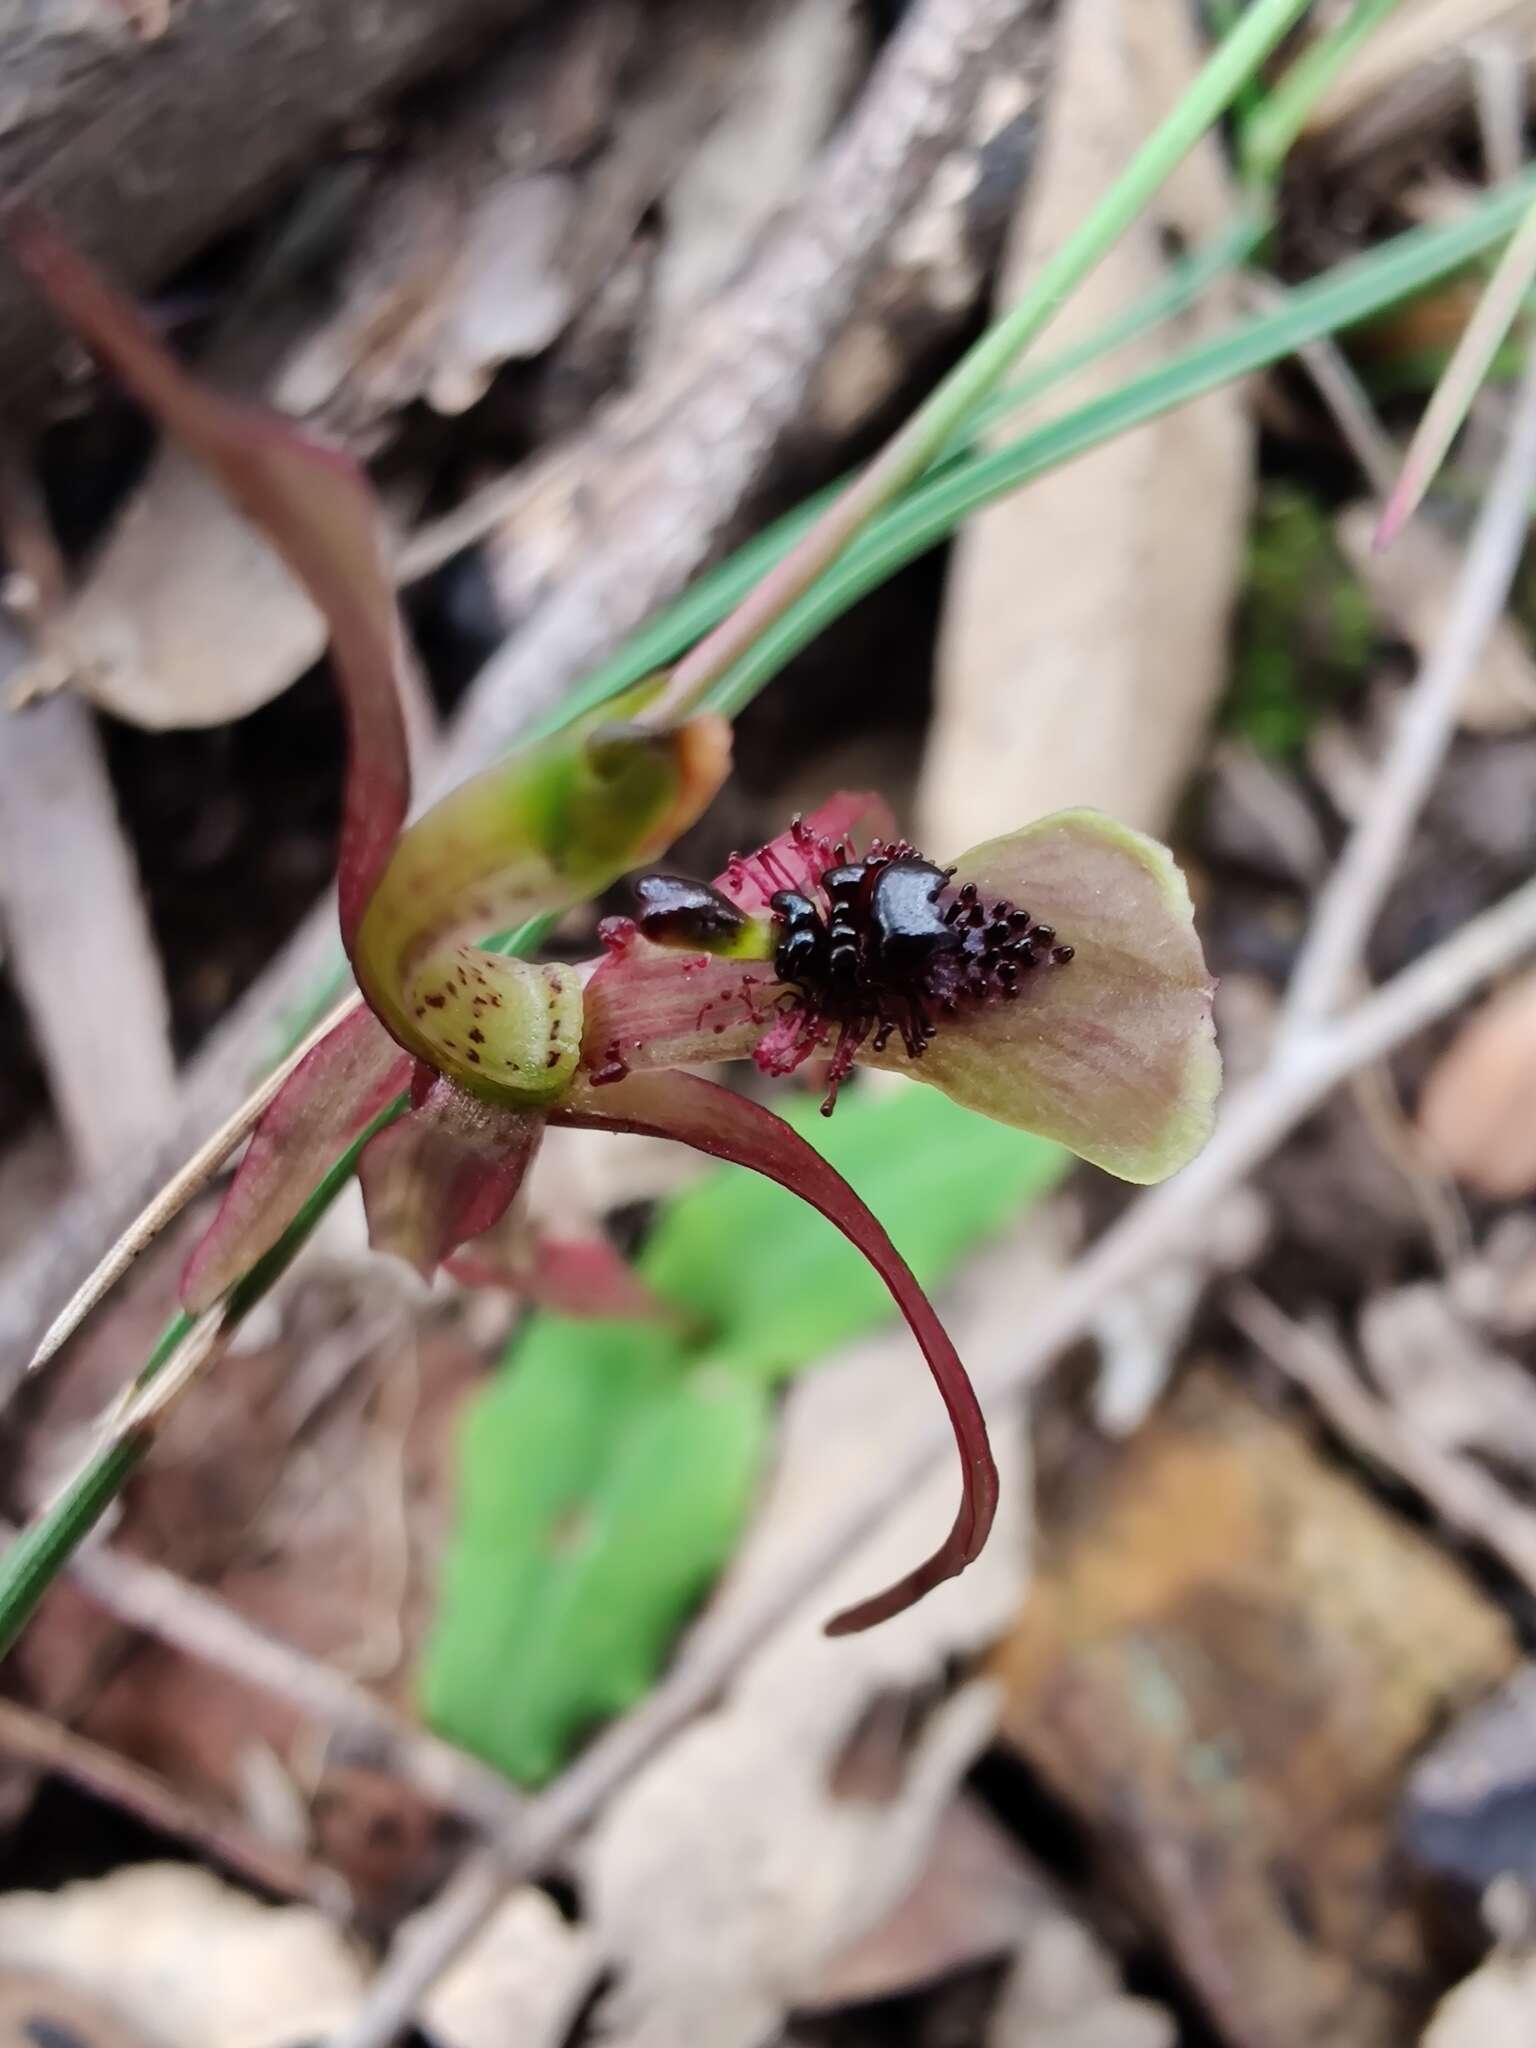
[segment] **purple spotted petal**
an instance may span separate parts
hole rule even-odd
[[[1196,931],[1187,883],[1165,847],[1095,811],[1062,812],[967,852],[956,860],[955,887],[974,882],[986,904],[1004,898],[1050,926],[1075,955],[1066,965],[1041,965],[1022,976],[1019,1000],[963,1003],[958,1016],[944,1018],[921,1059],[912,1063],[895,1044],[873,1063],[911,1073],[969,1107],[1058,1141],[1084,1158],[1125,1179],[1147,1184],[1176,1172],[1202,1148],[1213,1126],[1221,1070],[1212,1025],[1212,986]]]
[[[350,751],[338,878],[343,935],[349,943],[409,807],[409,776],[399,682],[408,656],[372,489],[358,464],[273,413],[221,397],[179,366],[138,311],[35,210],[17,206],[4,220],[10,248],[61,318],[103,359],[140,402],[206,467],[292,570],[328,624],[334,674],[346,708]]]
[[[411,1064],[367,1008],[354,1008],[301,1061],[256,1126],[244,1158],[208,1231],[194,1250],[182,1276],[181,1299],[194,1314],[210,1306],[275,1243],[314,1186],[345,1149],[410,1081]]]
[[[765,1108],[701,1078],[676,1072],[639,1074],[602,1089],[578,1086],[552,1122],[664,1136],[761,1173],[806,1200],[848,1237],[878,1271],[918,1342],[951,1418],[961,1463],[962,1499],[952,1530],[935,1553],[889,1589],[832,1618],[827,1630],[834,1635],[862,1630],[899,1613],[975,1559],[986,1541],[996,1510],[998,1483],[984,1420],[965,1369],[930,1303],[878,1220],[846,1182],[803,1138]],[[763,1256],[763,1247],[743,1246],[742,1257]]]
[[[494,1228],[516,1197],[543,1133],[543,1119],[528,1112],[508,1110],[468,1095],[449,1079],[433,1079],[407,1114],[378,1133],[363,1150],[358,1170],[373,1248],[401,1257],[427,1279],[460,1246]]]

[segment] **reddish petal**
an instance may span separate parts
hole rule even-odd
[[[636,1272],[605,1239],[558,1239],[541,1234],[526,1214],[523,1202],[515,1202],[495,1228],[470,1242],[444,1262],[447,1270],[464,1285],[505,1288],[537,1306],[573,1317],[676,1321],[678,1316],[655,1296]]]
[[[788,887],[807,893],[815,888],[821,867],[830,863],[825,857],[813,870],[807,866],[806,842],[822,841],[830,849],[847,838],[862,852],[875,837],[889,841],[895,837],[894,821],[884,799],[874,793],[839,791],[788,831],[780,834],[751,855],[734,857],[724,873],[716,878],[715,886],[741,908],[754,913],[768,909],[773,893]]]
[[[211,1227],[194,1250],[182,1275],[182,1302],[192,1314],[208,1308],[275,1243],[315,1185],[345,1149],[410,1081],[411,1063],[368,1010],[360,1006],[349,1013],[297,1066],[258,1124]]]
[[[136,310],[34,210],[18,208],[6,220],[12,250],[64,322],[82,337],[161,423],[204,463],[301,582],[329,626],[334,673],[347,710],[350,752],[338,881],[343,936],[349,943],[409,806],[409,780],[399,681],[408,656],[371,487],[360,467],[341,451],[321,444],[277,415],[220,397],[182,369]]]
[[[587,1073],[617,1079],[629,1072],[690,1065],[749,1056],[777,1016],[776,1001],[786,993],[767,962],[729,961],[654,945],[632,932],[620,938],[585,985],[582,1063]]]
[[[604,1128],[670,1137],[715,1157],[747,1166],[791,1190],[818,1210],[853,1242],[881,1275],[921,1347],[950,1416],[961,1461],[963,1499],[947,1539],[930,1558],[886,1591],[836,1616],[827,1626],[830,1633],[852,1633],[891,1617],[961,1570],[981,1552],[995,1513],[998,1484],[984,1421],[966,1371],[930,1303],[878,1220],[837,1172],[802,1138],[768,1110],[710,1082],[681,1073],[647,1073],[601,1089],[580,1088],[551,1120],[586,1128]],[[762,1256],[761,1247],[743,1247],[743,1257]]]
[[[1094,811],[1078,810],[1057,814],[958,857],[955,882],[976,884],[985,902],[1005,898],[1056,929],[1058,939],[1075,949],[1071,962],[1028,970],[1018,1000],[963,1003],[958,1015],[941,1019],[935,1036],[917,1063],[895,1045],[871,1062],[911,1073],[971,1108],[1061,1142],[1082,1157],[1129,1181],[1150,1182],[1169,1176],[1198,1152],[1211,1132],[1221,1072],[1212,1023],[1212,986],[1197,934],[1187,885],[1166,847]]]
[[[497,1107],[465,1093],[447,1078],[435,1080],[421,1105],[376,1135],[363,1150],[358,1169],[373,1247],[402,1257],[427,1280],[457,1247],[495,1227],[516,1196],[544,1129],[541,1117]]]

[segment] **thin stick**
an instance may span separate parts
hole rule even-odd
[[[432,1800],[484,1825],[491,1816],[503,1828],[517,1822],[525,1808],[525,1800],[497,1773],[449,1743],[406,1721],[362,1685],[268,1633],[216,1597],[160,1566],[106,1546],[88,1546],[71,1559],[67,1569],[81,1590],[115,1619],[274,1698],[329,1729],[350,1752],[366,1755],[381,1769],[400,1776]],[[16,1531],[0,1526],[0,1541],[12,1541]]]
[[[339,1916],[346,1912],[346,1887],[338,1878],[301,1856],[255,1834],[250,1828],[202,1809],[156,1775],[107,1748],[14,1701],[0,1699],[0,1754],[34,1769],[59,1775],[156,1829],[188,1843],[252,1883],[296,1899],[306,1899]]]
[[[1536,1515],[1512,1498],[1485,1469],[1470,1459],[1454,1456],[1407,1427],[1393,1409],[1370,1394],[1336,1344],[1319,1332],[1288,1317],[1258,1289],[1245,1284],[1230,1291],[1226,1304],[1231,1318],[1256,1347],[1301,1385],[1336,1431],[1381,1467],[1416,1490],[1450,1527],[1483,1546],[1500,1559],[1528,1590],[1536,1591]]]
[[[1296,352],[1377,499],[1384,500],[1396,481],[1398,462],[1397,447],[1380,423],[1368,394],[1338,342],[1331,335],[1305,343]],[[1285,302],[1285,291],[1264,274],[1250,271],[1244,279],[1244,297],[1259,312],[1273,312]]]
[[[1419,506],[1438,473],[1536,279],[1536,209],[1532,208],[1507,246],[1455,348],[1413,436],[1373,540],[1378,551],[1388,548]]]
[[[1349,1072],[1380,1057],[1464,999],[1480,982],[1536,947],[1535,880],[1459,931],[1341,1019],[1292,1038],[1258,1077],[1233,1098],[1206,1150],[1180,1175],[1140,1198],[1067,1275],[1012,1359],[976,1381],[990,1416],[1001,1417],[1023,1400],[1059,1351],[1088,1332],[1107,1295],[1182,1249],[1211,1205],[1243,1180]],[[815,1535],[789,1569],[749,1600],[702,1623],[674,1671],[638,1709],[613,1725],[528,1807],[521,1826],[499,1837],[495,1852],[472,1858],[410,1944],[391,1952],[357,2017],[334,2038],[329,2048],[385,2048],[409,2022],[424,1994],[481,1928],[506,1890],[537,1872],[671,1736],[711,1702],[757,1645],[820,1585],[837,1563],[904,1501],[950,1448],[947,1433],[929,1432],[873,1486]]]
[[[1291,1031],[1311,1027],[1336,1008],[1358,970],[1363,949],[1452,734],[1462,694],[1505,607],[1529,525],[1530,496],[1536,473],[1536,361],[1534,357],[1523,378],[1509,438],[1465,555],[1442,633],[1413,685],[1380,769],[1376,793],[1361,825],[1350,840],[1320,896],[1289,989],[1283,1023]]]
[[[61,696],[0,719],[0,899],[15,985],[23,1001],[73,1163],[84,1180],[96,1179],[147,1144],[172,1114],[177,1090],[165,982],[133,855],[120,823],[101,739],[90,711],[77,698]],[[8,623],[0,622],[0,672],[8,672],[20,648]]]

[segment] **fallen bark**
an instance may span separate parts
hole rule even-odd
[[[25,0],[0,9],[0,200],[26,195],[54,210],[75,238],[136,286],[152,283],[246,213],[341,124],[529,11],[535,0],[265,0],[173,0],[149,10],[121,0]],[[38,302],[10,265],[0,268],[0,387],[34,376],[52,331]]]

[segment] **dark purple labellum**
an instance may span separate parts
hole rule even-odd
[[[840,1086],[866,1037],[878,1053],[898,1033],[909,1057],[919,1058],[945,1016],[955,1014],[964,1000],[1017,999],[1028,970],[1070,961],[1073,948],[1055,944],[1055,932],[1004,900],[985,906],[974,884],[966,884],[945,904],[944,893],[954,871],[938,868],[903,841],[853,860],[846,846],[827,847],[811,894],[804,888],[783,888],[770,899],[779,934],[774,972],[796,990],[795,1026],[771,1052],[777,1069],[787,1071],[814,1052],[837,1028],[823,1110],[830,1115]]]

